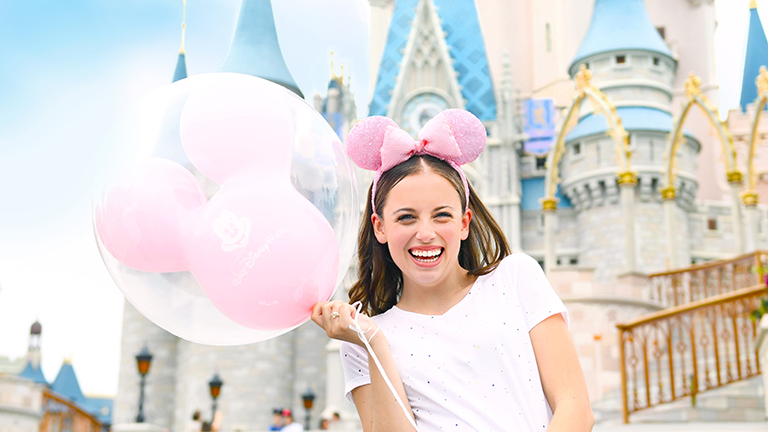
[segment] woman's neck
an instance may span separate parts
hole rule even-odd
[[[456,270],[444,280],[430,286],[424,286],[406,278],[403,282],[403,293],[397,305],[398,308],[411,312],[429,315],[442,315],[462,300],[467,295],[478,276],[469,275],[466,270],[457,265]]]

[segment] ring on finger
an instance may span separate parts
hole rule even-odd
[[[331,318],[334,319],[339,318],[340,315],[339,312],[335,311],[334,310],[331,314]]]

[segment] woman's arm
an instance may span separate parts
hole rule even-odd
[[[380,431],[414,431],[410,424],[369,353],[368,361],[371,384],[358,387],[351,392],[365,432]],[[325,330],[329,337],[353,343],[366,348],[357,334],[348,327],[353,324],[355,311],[350,305],[339,301],[325,303],[317,303],[313,309],[312,320]],[[369,343],[383,367],[386,374],[413,419],[413,415],[401,379],[394,363],[389,347],[388,341],[382,331],[379,331]],[[366,334],[369,339],[378,328],[373,320],[362,315],[358,321],[363,329],[370,329]],[[339,313],[338,317],[333,318],[334,312]]]
[[[539,371],[544,392],[554,415],[547,432],[565,431],[574,432],[591,431],[594,424],[594,419],[590,405],[586,384],[574,344],[565,322],[561,314],[556,314],[544,320],[538,324],[529,332]]]

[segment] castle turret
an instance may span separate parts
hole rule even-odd
[[[757,96],[757,88],[755,82],[761,66],[768,66],[768,43],[757,9],[757,5],[755,0],[751,0],[750,7],[750,17],[745,59],[740,101],[740,105],[742,112],[746,111],[748,105],[754,102]]]
[[[303,94],[295,82],[286,64],[281,51],[278,39],[270,0],[242,0],[237,26],[227,55],[221,67],[219,72],[233,72],[251,75],[266,79],[281,85],[291,90],[303,98]]]
[[[188,77],[187,72],[185,56],[185,50],[184,46],[186,23],[185,24],[186,6],[186,0],[184,0],[183,18],[182,25],[182,31],[181,46],[179,52],[176,66],[173,77],[172,82],[175,82]]]
[[[638,175],[636,191],[640,201],[634,208],[634,217],[642,221],[644,228],[635,235],[636,269],[643,272],[658,271],[666,268],[663,232],[653,233],[650,227],[663,228],[659,188],[662,183],[666,139],[673,123],[672,108],[673,88],[677,62],[648,16],[643,0],[596,0],[591,24],[569,69],[570,75],[575,76],[582,64],[587,66],[592,82],[616,108],[616,113],[629,134],[632,168]],[[609,113],[593,113],[593,104],[583,103],[581,109],[579,121],[566,137],[566,150],[561,165],[561,189],[575,208],[574,223],[579,227],[578,256],[574,257],[576,263],[596,268],[596,280],[609,280],[631,265],[624,262],[624,229],[621,218],[620,189],[617,180],[617,143],[610,134],[604,115]],[[678,190],[680,228],[686,227],[686,209],[690,209],[696,194],[696,159],[701,147],[693,137],[686,133],[687,140],[677,160],[680,171]],[[685,229],[680,230],[680,243],[686,246]],[[570,246],[570,239],[561,239],[560,248]],[[688,252],[689,247],[681,246],[679,250]]]
[[[19,375],[21,377],[29,379],[37,383],[48,385],[41,368],[41,354],[40,350],[41,346],[41,340],[42,327],[39,321],[35,321],[30,328],[30,332],[28,349],[25,367]]]

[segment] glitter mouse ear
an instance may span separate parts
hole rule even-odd
[[[355,125],[348,134],[347,141],[347,155],[361,168],[374,171],[378,171],[382,164],[381,153],[381,149],[385,136],[388,127],[398,128],[397,124],[392,120],[386,117],[380,116],[373,116],[362,120]]]
[[[430,123],[447,124],[460,151],[460,155],[451,157],[448,161],[456,164],[461,165],[474,161],[481,154],[485,147],[486,143],[486,129],[480,120],[468,111],[460,109],[449,109],[440,113],[427,123],[422,130],[427,135],[433,128]],[[418,137],[422,137],[421,131]]]

